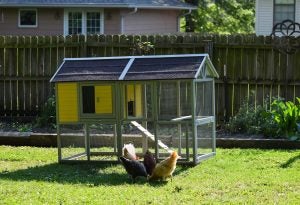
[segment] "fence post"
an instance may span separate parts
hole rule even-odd
[[[204,40],[202,41],[204,44],[204,52],[209,54],[209,56],[212,60],[213,54],[213,44],[212,40]]]

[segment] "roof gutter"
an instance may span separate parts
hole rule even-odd
[[[140,5],[120,4],[73,4],[1,4],[0,2],[0,7],[12,7],[10,8],[18,7],[27,7],[50,8],[79,8],[77,7],[83,8],[81,7],[89,8],[93,8],[97,7],[102,8],[128,8],[149,9],[167,10],[169,9],[182,10],[186,10],[190,9],[193,10],[197,9],[197,7],[173,6],[156,6]]]
[[[178,16],[177,19],[177,32],[180,32],[180,19],[185,16],[190,15],[192,11],[192,9],[189,9],[189,11],[185,13]]]
[[[121,29],[121,34],[124,34],[124,25],[125,17],[133,14],[137,13],[138,9],[137,7],[134,7],[134,10],[126,14],[122,14],[121,17],[121,27],[120,31]]]

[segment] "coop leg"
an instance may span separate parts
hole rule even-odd
[[[148,149],[148,138],[147,137],[143,132],[142,137],[142,144],[143,154],[145,154]],[[142,124],[145,129],[147,129],[147,122],[143,122]]]
[[[87,123],[84,124],[85,138],[85,147],[87,156],[87,160],[90,161],[90,140],[89,127]]]
[[[57,140],[58,154],[58,162],[60,163],[62,159],[61,148],[61,137],[60,130],[60,126],[61,125],[57,124]]]
[[[113,135],[114,139],[114,153],[117,153],[117,127],[115,123],[114,125],[114,137]]]

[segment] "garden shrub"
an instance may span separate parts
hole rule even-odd
[[[267,137],[274,137],[278,136],[277,129],[278,131],[277,124],[271,119],[271,115],[268,114],[267,108],[260,105],[256,106],[252,103],[246,102],[244,102],[241,106],[238,112],[235,116],[231,117],[228,124],[226,126],[229,131],[233,133],[259,134],[262,134]]]
[[[36,120],[36,126],[39,127],[44,127],[55,128],[56,126],[56,102],[54,94],[53,96],[49,97],[45,104],[44,105],[41,112],[39,114]]]
[[[258,134],[262,134],[266,137],[278,138],[279,137],[284,137],[295,140],[300,138],[300,98],[297,98],[297,104],[290,101],[285,102],[282,98],[274,98],[270,106],[267,106],[268,99],[265,100],[265,106],[259,105],[255,107],[254,104],[249,102],[249,100],[243,103],[236,115],[230,118],[229,122],[226,127],[230,132],[235,133]]]

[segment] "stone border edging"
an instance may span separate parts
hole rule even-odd
[[[291,141],[283,139],[257,139],[245,138],[247,139],[241,138],[216,138],[216,146],[219,148],[248,148],[271,149],[300,149],[300,141]],[[57,142],[56,133],[32,133],[28,132],[24,133],[20,132],[21,133],[15,132],[0,132],[0,145],[21,146],[49,147],[57,147]]]

